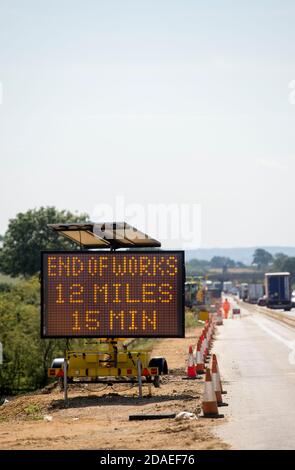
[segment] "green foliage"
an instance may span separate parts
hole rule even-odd
[[[290,272],[293,277],[295,276],[295,257],[289,257],[285,256],[284,258],[281,258],[281,262],[279,266],[278,267],[277,271],[286,272]]]
[[[236,262],[229,257],[215,256],[210,261],[195,259],[190,260],[186,264],[186,272],[187,276],[198,275],[203,275],[207,273],[211,268],[215,268],[224,269],[237,267],[242,268],[246,266],[240,262]]]
[[[20,279],[18,278],[12,278],[11,276],[0,273],[0,284],[7,284],[11,286],[14,284],[18,283]]]
[[[0,367],[0,393],[13,393],[17,391],[28,390],[33,390],[47,384],[47,369],[50,365],[53,358],[63,356],[63,352],[66,348],[66,340],[46,340],[40,338],[40,285],[37,276],[30,279],[18,282],[16,285],[12,285],[8,291],[0,292],[0,340],[3,346],[3,363]],[[72,345],[82,345],[82,340],[72,340]]]
[[[236,264],[236,268],[245,268],[246,267],[244,263],[239,261],[237,261]]]
[[[37,404],[31,404],[24,408],[24,412],[25,411],[27,417],[34,420],[38,420],[42,419],[41,411],[42,411],[40,406]]]
[[[2,292],[6,292],[10,291],[11,287],[11,284],[2,282],[0,284],[0,293]]]
[[[263,249],[257,248],[259,249],[256,249],[253,256],[253,260],[252,264],[258,265],[257,266],[258,268],[265,267],[269,266],[273,261],[273,257],[270,253]]]
[[[185,312],[185,325],[186,329],[191,328],[197,327],[204,324],[199,322],[197,315],[195,311],[190,309],[186,309]]]
[[[186,274],[189,275],[200,275],[204,274],[208,271],[210,267],[210,263],[209,262],[204,260],[193,259],[186,263]]]
[[[132,345],[130,347],[131,350],[148,350],[146,351],[152,350],[153,347],[159,339],[157,338],[139,338],[132,341]]]
[[[211,259],[210,264],[210,266],[213,268],[225,268],[223,267],[230,268],[234,268],[236,265],[235,261],[230,258],[226,257],[219,256],[215,256]]]
[[[40,250],[61,249],[74,249],[77,247],[47,228],[47,224],[52,223],[58,223],[85,222],[88,218],[87,214],[76,215],[66,211],[59,211],[53,207],[40,208],[28,211],[24,213],[19,213],[15,218],[10,220],[8,228],[3,240],[3,246],[0,251],[0,271],[11,276],[30,276],[36,274],[40,269]]]
[[[283,253],[276,253],[274,258],[274,262],[272,267],[272,271],[276,272],[283,271],[283,266],[286,260],[288,260],[288,256]]]

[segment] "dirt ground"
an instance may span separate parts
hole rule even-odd
[[[110,388],[100,384],[91,384],[71,385],[69,393],[69,406],[65,409],[63,401],[63,393],[55,388],[49,395],[40,392],[11,399],[0,408],[0,449],[101,449],[105,450],[118,449],[165,449],[169,450],[186,449],[228,449],[227,444],[219,440],[214,434],[214,427],[224,420],[199,419],[191,421],[170,419],[151,421],[129,421],[129,415],[155,413],[177,413],[181,411],[200,413],[203,388],[203,380],[188,381],[181,378],[185,376],[187,353],[189,344],[195,344],[198,333],[198,328],[189,331],[184,339],[169,339],[157,340],[153,348],[153,356],[166,356],[171,374],[162,378],[161,388],[152,388],[152,396],[148,396],[148,386],[143,387],[144,398],[139,399],[136,386],[117,384]],[[43,419],[49,415],[49,422]]]

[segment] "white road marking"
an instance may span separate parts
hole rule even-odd
[[[282,343],[289,348],[289,349],[294,350],[295,342],[294,340],[291,341],[284,338],[280,335],[264,324],[263,320],[251,317],[250,319],[255,323],[263,330],[271,336],[273,337]]]

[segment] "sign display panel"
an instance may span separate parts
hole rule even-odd
[[[42,252],[41,286],[42,294],[42,318],[41,333],[42,337],[171,337],[184,337],[184,251],[136,251],[114,252],[68,251],[66,252]]]

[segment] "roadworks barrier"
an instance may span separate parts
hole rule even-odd
[[[212,379],[210,370],[208,367],[206,370],[206,376],[204,390],[202,405],[203,415],[204,418],[219,418],[224,416],[219,414],[216,396]]]
[[[222,396],[222,392],[220,376],[219,371],[217,365],[217,361],[212,360],[212,379],[214,391],[215,391],[216,399],[218,407],[223,406],[228,406],[228,404],[223,402]]]
[[[219,308],[217,312],[216,319],[216,325],[220,326],[223,325],[223,317],[221,308]]]
[[[216,366],[218,374],[220,385],[221,393],[223,394],[227,394],[227,393],[223,388],[222,384],[220,371],[216,354],[213,354],[212,357],[212,368],[214,363],[215,365],[216,363]]]
[[[205,369],[204,358],[202,353],[201,340],[199,340],[197,344],[196,357],[196,373],[199,375],[201,375],[205,373]]]
[[[187,378],[191,379],[195,379],[196,377],[196,370],[193,351],[193,347],[191,344],[189,347],[188,359],[187,372]]]

